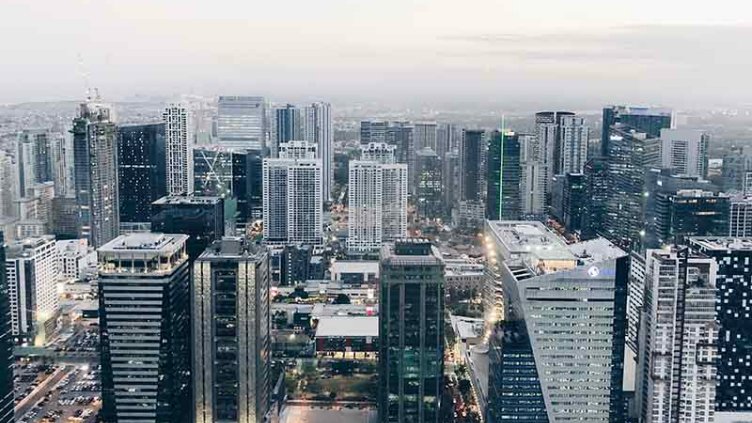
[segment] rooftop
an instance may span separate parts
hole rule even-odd
[[[541,223],[536,221],[488,221],[488,225],[496,239],[501,243],[506,250],[504,253],[507,258],[525,256],[532,256],[541,260],[574,260],[575,256],[560,237],[552,232]]]
[[[378,316],[327,316],[319,319],[316,331],[316,338],[329,337],[378,337],[379,327],[379,320]]]
[[[604,238],[597,238],[591,240],[569,245],[570,250],[579,260],[579,265],[586,265],[623,257],[628,254]]]
[[[159,199],[153,202],[152,204],[157,205],[195,205],[216,204],[221,201],[221,197],[203,196],[195,196],[192,195],[188,196],[166,196]]]
[[[696,245],[706,250],[710,251],[727,250],[748,251],[752,250],[752,238],[720,237],[692,237],[689,241],[690,244]]]
[[[119,236],[99,248],[98,253],[103,254],[118,255],[124,253],[132,252],[162,254],[171,254],[184,247],[185,243],[189,237],[182,234],[167,234],[147,232],[143,233],[135,233]]]

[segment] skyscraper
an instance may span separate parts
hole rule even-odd
[[[559,148],[558,159],[554,167],[555,174],[582,173],[583,169],[588,157],[588,146],[590,131],[589,127],[585,125],[585,119],[579,116],[565,114],[560,117],[558,130]]]
[[[463,130],[459,153],[460,153],[460,175],[461,179],[460,192],[460,197],[461,201],[483,202],[484,184],[486,175],[484,170],[486,143],[486,133],[482,130],[472,130],[467,129]]]
[[[730,201],[729,224],[729,236],[734,237],[752,237],[752,196],[747,196],[739,195],[731,198]]]
[[[381,246],[383,235],[382,223],[383,185],[383,172],[381,166],[378,162],[353,160],[349,162],[348,194],[348,230],[347,249],[353,253],[365,253],[378,250]]]
[[[263,229],[265,242],[278,244],[295,243],[318,245],[322,242],[323,233],[322,220],[322,170],[321,161],[315,158],[315,149],[305,142],[289,143],[280,146],[280,158],[263,160]]]
[[[165,143],[165,124],[147,124],[122,126],[118,128],[117,150],[118,154],[118,179],[120,200],[119,205],[119,218],[121,225],[134,224],[149,224],[151,216],[151,203],[166,195],[168,190]]]
[[[242,423],[263,423],[269,407],[272,381],[271,368],[271,340],[269,260],[267,250],[245,239],[228,237],[213,243],[195,262],[193,276],[193,394],[195,401],[195,423],[235,422]]]
[[[711,374],[710,383],[715,382],[715,422],[746,421],[752,416],[752,381],[749,376],[749,358],[752,354],[752,318],[749,312],[749,299],[752,295],[752,274],[749,270],[749,264],[752,260],[752,238],[716,237],[699,237],[690,239],[689,245],[692,250],[714,259],[718,266],[715,283],[715,302],[716,320],[718,324],[717,355],[711,356],[717,365],[715,377]],[[713,391],[707,387],[708,394]]]
[[[6,264],[5,247],[2,233],[0,233],[0,349],[0,423],[14,423],[14,382],[13,367],[15,360],[13,354],[13,342],[11,330],[11,325],[10,290],[5,269]]]
[[[262,150],[266,148],[266,132],[265,113],[266,105],[263,97],[241,96],[220,96],[218,103],[217,132],[219,143],[228,147],[246,149]]]
[[[99,300],[102,383],[102,418],[109,422],[151,422],[182,423],[189,421],[191,406],[190,281],[189,260],[186,248],[187,235],[172,235],[152,233],[119,236],[98,249],[99,271]]]
[[[520,178],[521,204],[521,212],[524,217],[529,217],[539,219],[546,215],[546,181],[547,173],[543,157],[544,153],[537,136],[533,135],[524,135],[520,134],[518,138],[520,146],[520,152],[521,174]]]
[[[606,158],[600,157],[594,157],[585,164],[584,171],[584,181],[587,201],[585,201],[583,211],[583,226],[582,235],[583,239],[590,239],[604,232],[606,225],[608,200],[610,196],[609,173],[608,162]]]
[[[587,196],[587,188],[585,175],[581,173],[568,173],[563,175],[555,175],[552,187],[552,198],[550,211],[550,215],[557,219],[566,229],[570,233],[575,233],[579,234],[583,231],[586,212],[586,205],[590,200]]]
[[[443,217],[446,210],[442,202],[443,195],[442,190],[441,163],[435,151],[429,148],[425,148],[415,153],[415,187],[414,202],[416,206],[418,216],[423,219],[434,219]]]
[[[644,301],[640,332],[637,384],[637,398],[641,421],[648,423],[679,422],[712,422],[716,389],[715,375],[718,334],[715,312],[717,264],[714,259],[693,254],[684,246],[663,250],[648,250],[646,256],[646,279]]]
[[[444,266],[439,250],[424,239],[405,239],[384,246],[381,251],[379,317],[379,408],[380,422],[406,422],[437,423],[442,421],[440,416],[443,388],[444,350]]]
[[[414,122],[414,144],[416,151],[425,148],[430,148],[437,152],[437,122]]]
[[[52,139],[56,135],[48,130],[25,130],[19,133],[17,140],[16,157],[18,181],[19,197],[25,197],[27,194],[27,190],[35,184],[53,180],[52,175],[52,166],[50,154]]]
[[[603,109],[602,122],[602,127],[601,150],[603,156],[608,156],[610,147],[611,127],[619,123],[632,128],[637,131],[644,133],[651,138],[659,138],[661,129],[671,128],[672,124],[672,113],[671,109],[633,106],[608,106]]]
[[[367,144],[373,142],[387,142],[387,129],[389,125],[387,121],[371,120],[365,120],[360,122],[360,140],[361,144]]]
[[[722,173],[723,188],[725,192],[735,192],[748,194],[752,194],[752,146],[746,146],[733,149],[723,156]]]
[[[117,129],[110,107],[96,100],[88,100],[80,105],[79,114],[73,121],[74,166],[76,197],[79,210],[80,237],[89,239],[91,245],[96,248],[115,238],[119,232],[119,202],[117,160]]]
[[[408,183],[408,166],[405,164],[381,164],[383,188],[382,186],[382,241],[387,242],[393,241],[405,237],[407,233]]]
[[[558,236],[537,221],[486,221],[486,246],[488,251],[489,275],[486,295],[487,319],[491,326],[489,352],[488,421],[494,423],[506,421],[551,422],[578,420],[585,415],[594,421],[623,421],[624,401],[622,392],[628,268],[628,257],[624,252],[603,238],[568,245]]]
[[[5,268],[9,294],[11,299],[11,328],[13,336],[20,342],[26,342],[38,346],[43,346],[50,338],[56,327],[56,320],[59,314],[59,304],[57,288],[57,283],[61,275],[58,263],[58,254],[54,237],[50,236],[35,238],[30,238],[10,244],[7,249]]]
[[[521,182],[520,149],[519,135],[512,132],[493,131],[489,140],[488,155],[486,217],[491,220],[515,220],[521,217],[521,199],[520,186]]]
[[[318,157],[322,162],[322,198],[326,201],[330,201],[333,181],[334,154],[333,137],[333,128],[331,106],[329,103],[321,102],[315,102],[303,109],[303,139],[315,144],[317,147]]]
[[[180,195],[192,192],[192,161],[191,156],[193,140],[192,131],[192,124],[189,118],[190,114],[185,106],[177,104],[170,104],[163,112],[166,159],[166,177],[167,195]]]
[[[205,197],[189,195],[185,196],[166,196],[152,203],[151,222],[151,232],[170,233],[188,235],[189,237],[186,243],[186,250],[190,259],[194,260],[214,241],[222,238],[225,234],[224,215],[224,202],[222,198],[216,197]]]
[[[706,132],[699,130],[677,129],[661,129],[660,135],[661,151],[661,168],[671,169],[674,174],[676,174],[706,178],[708,169],[708,150],[710,137]]]
[[[279,146],[284,143],[295,140],[304,140],[302,131],[303,127],[303,122],[300,109],[292,104],[287,104],[286,106],[280,107],[275,109],[275,126],[276,130],[275,139],[275,146]]]

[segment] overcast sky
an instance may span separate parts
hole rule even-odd
[[[104,97],[116,100],[138,95],[213,94],[261,94],[277,99],[305,97],[387,101],[493,102],[520,101],[539,103],[570,101],[588,104],[630,102],[690,106],[708,103],[730,105],[752,101],[752,2],[741,0],[325,0],[0,0],[0,102],[11,102],[82,98],[87,84],[99,87]]]

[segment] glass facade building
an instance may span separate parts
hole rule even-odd
[[[518,134],[512,133],[503,133],[499,131],[494,131],[489,138],[488,157],[486,212],[486,217],[491,220],[514,220],[520,218],[521,207],[520,179],[521,175],[520,156],[520,146]]]
[[[383,246],[381,253],[381,264],[379,348],[379,414],[381,423],[438,423],[442,421],[440,414],[443,389],[444,349],[444,267],[439,250],[424,239],[407,239]]]
[[[220,239],[224,236],[224,202],[222,198],[216,197],[186,196],[166,196],[152,203],[151,228],[152,232],[185,234],[189,236],[186,245],[186,249],[191,260],[195,260],[213,241]]]
[[[118,179],[120,200],[119,205],[120,223],[149,223],[151,215],[151,203],[167,194],[165,139],[165,129],[164,124],[149,124],[145,125],[136,125],[122,126],[118,128]]]

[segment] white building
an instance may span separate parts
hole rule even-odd
[[[59,304],[57,286],[60,276],[58,253],[54,237],[50,236],[39,237],[8,244],[6,255],[6,274],[11,305],[11,323],[13,336],[20,340],[32,342],[39,347],[49,340],[50,334],[55,331],[57,317],[59,313]]]
[[[521,211],[524,216],[539,216],[545,214],[546,210],[546,195],[547,173],[546,166],[542,158],[543,151],[538,139],[535,135],[525,135],[519,134],[521,175],[520,180]]]
[[[729,222],[730,226],[729,231],[729,236],[734,237],[752,237],[752,196],[738,196],[732,198],[730,202],[730,209]]]
[[[228,147],[235,148],[261,150],[266,146],[266,104],[263,97],[245,96],[220,96],[218,102],[217,133],[220,144]]]
[[[372,143],[365,144],[361,146],[361,161],[370,161],[385,164],[392,164],[396,163],[396,146],[391,144],[380,142],[370,142]]]
[[[590,135],[589,127],[585,125],[584,118],[574,115],[562,115],[559,127],[559,149],[558,164],[555,169],[557,174],[578,173],[582,173],[587,159],[589,134]]]
[[[59,263],[62,278],[69,280],[80,280],[83,276],[91,267],[96,265],[96,255],[89,254],[89,247],[87,239],[74,239],[70,240],[62,240],[56,241],[56,247],[58,251]]]
[[[323,238],[322,215],[323,204],[321,187],[322,181],[322,171],[321,160],[315,158],[315,145],[311,151],[311,144],[304,142],[296,142],[295,144],[287,143],[280,146],[280,159],[263,159],[263,229],[264,241],[268,244],[281,244],[298,243],[312,245],[321,245]],[[302,158],[285,158],[289,155]]]
[[[695,422],[713,422],[715,401],[718,326],[716,322],[716,281],[718,266],[714,259],[690,254],[685,248],[668,250],[648,250],[646,254],[646,273],[645,298],[640,334],[637,386],[637,398],[641,421],[646,423]]]
[[[661,167],[672,169],[674,173],[683,175],[705,177],[707,176],[708,159],[709,135],[703,131],[699,130],[683,129],[662,129],[660,138],[661,146]]]
[[[191,125],[189,118],[190,114],[184,106],[176,104],[171,104],[163,111],[163,120],[165,127],[165,142],[167,195],[179,195],[192,192],[192,164],[191,151],[192,137],[190,133]]]
[[[302,121],[303,125],[302,131],[303,139],[313,143],[317,146],[318,157],[322,162],[322,191],[323,199],[328,201],[331,197],[331,192],[333,181],[334,154],[333,147],[333,127],[331,109],[331,104],[323,102],[316,102],[304,108]]]

